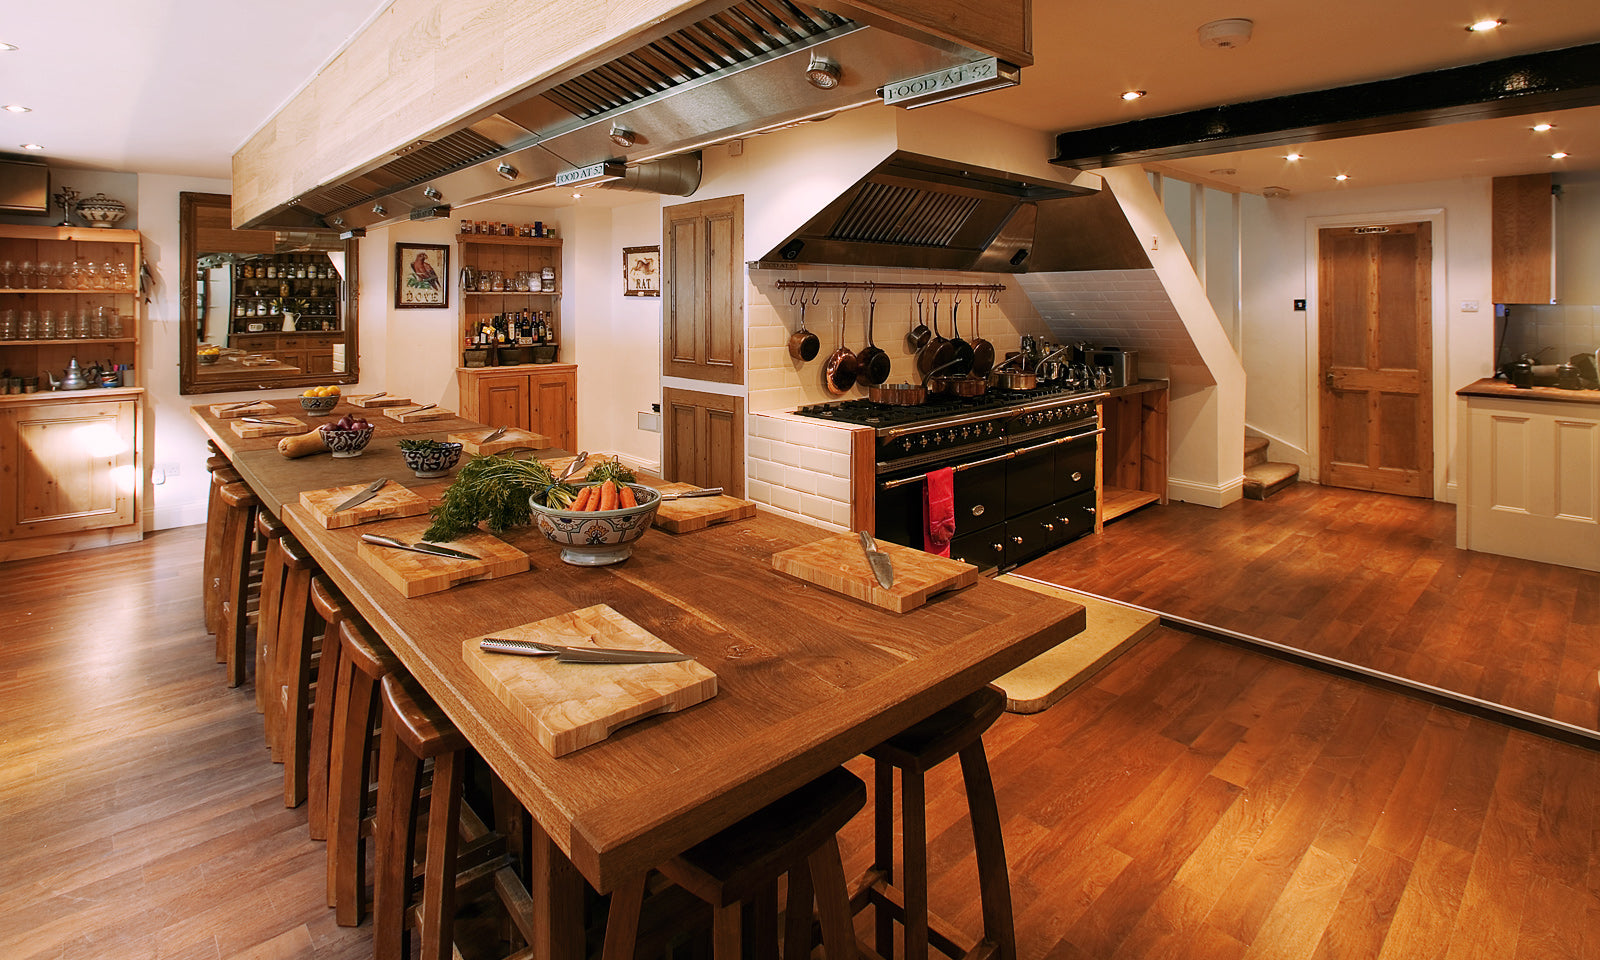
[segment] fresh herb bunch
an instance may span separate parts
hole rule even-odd
[[[635,483],[637,479],[633,471],[614,458],[604,461],[589,470],[584,482],[591,483],[598,483],[608,480],[613,480],[619,483]]]
[[[571,485],[557,482],[554,474],[547,465],[537,459],[521,460],[512,457],[495,455],[474,457],[459,469],[455,480],[445,492],[442,501],[429,512],[433,520],[422,539],[434,542],[448,542],[476,528],[479,523],[486,521],[490,531],[498,533],[514,526],[529,524],[533,518],[528,498],[534,497],[544,506],[561,509],[571,504],[576,492]]]

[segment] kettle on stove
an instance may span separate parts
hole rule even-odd
[[[82,371],[75,356],[71,360],[69,366],[65,371],[62,379],[58,381],[49,371],[44,372],[52,391],[72,391],[88,389],[92,385]]]

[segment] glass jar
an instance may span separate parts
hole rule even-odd
[[[12,308],[0,313],[0,340],[18,340],[18,313],[16,309]]]
[[[92,313],[87,307],[79,310],[76,322],[76,337],[80,339],[88,339],[94,337],[104,337],[103,324],[99,333],[95,332]]]
[[[54,340],[60,338],[60,333],[54,311],[50,310],[43,310],[39,326],[39,339]]]
[[[125,328],[122,316],[102,306],[101,311],[102,317],[106,325],[106,335],[112,338],[122,338],[125,332]]]

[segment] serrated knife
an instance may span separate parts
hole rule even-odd
[[[335,507],[332,512],[337,513],[354,507],[366,502],[374,497],[387,483],[387,478],[380,478],[366,488],[352,496]]]
[[[574,647],[488,636],[480,641],[480,648],[487,652],[525,656],[554,656],[558,662],[581,663],[662,663],[687,661],[694,658],[674,652],[594,647]]]
[[[377,545],[453,559],[466,560],[477,560],[482,559],[476,555],[430,543],[420,541],[412,544],[387,536],[369,533],[362,535],[362,540]]]
[[[864,554],[874,575],[881,587],[888,589],[892,587],[894,582],[894,575],[892,561],[889,555],[878,549],[872,536],[866,531],[860,531],[859,535]]]

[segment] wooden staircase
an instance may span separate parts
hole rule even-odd
[[[1267,454],[1270,441],[1266,438],[1246,436],[1244,451],[1244,473],[1243,496],[1248,499],[1264,500],[1286,487],[1297,482],[1299,470],[1295,464],[1268,461]]]

